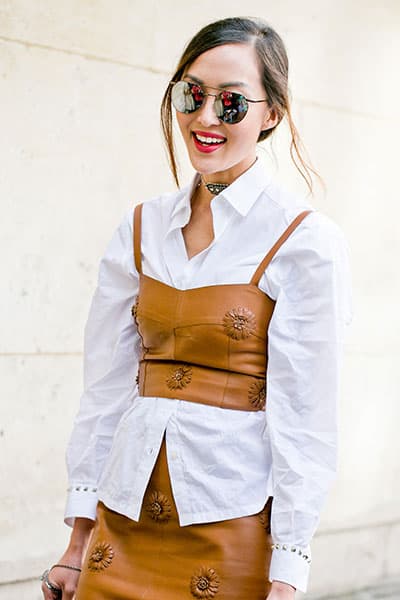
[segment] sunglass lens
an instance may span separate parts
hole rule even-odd
[[[177,111],[187,114],[195,111],[202,105],[204,98],[204,92],[200,86],[183,81],[179,81],[172,86],[171,99],[174,106]]]
[[[215,105],[218,117],[228,124],[234,124],[240,122],[244,117],[248,109],[248,104],[245,97],[240,94],[233,92],[222,92],[217,99]]]

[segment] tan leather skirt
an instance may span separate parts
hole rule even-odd
[[[165,437],[146,491],[139,521],[134,521],[107,508],[103,503],[99,502],[96,521],[79,581],[76,600],[192,600],[196,599],[235,600],[265,600],[271,585],[267,580],[271,555],[270,516],[272,497],[261,512],[255,515],[211,523],[180,526],[172,492],[167,463]]]

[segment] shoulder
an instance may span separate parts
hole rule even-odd
[[[154,227],[158,223],[160,224],[167,223],[176,207],[186,195],[189,186],[185,186],[185,187],[175,191],[162,193],[144,200],[140,200],[130,207],[125,216],[125,220],[129,222],[132,231],[135,207],[142,203],[142,221],[151,222]]]
[[[151,223],[158,232],[163,222],[168,221],[168,217],[173,209],[179,196],[182,192],[180,189],[178,192],[161,194],[142,201],[140,199],[130,206],[123,214],[112,235],[106,247],[105,252],[103,257],[103,261],[120,259],[124,255],[130,256],[132,254],[133,244],[135,209],[142,204],[142,220]]]
[[[347,248],[347,241],[340,225],[332,218],[314,206],[310,198],[289,190],[275,180],[271,180],[262,192],[255,207],[255,213],[252,218],[257,221],[259,228],[264,231],[270,242],[276,242],[298,215],[305,211],[310,211],[296,227],[279,249],[273,260],[278,261],[283,257],[294,256],[298,254],[313,253],[329,256],[339,247]]]
[[[129,207],[122,216],[120,221],[113,233],[102,258],[102,264],[106,264],[122,263],[129,266],[129,271],[134,271],[133,263],[134,235],[134,226],[135,210],[139,205],[143,205],[142,210],[142,238],[146,236],[154,240],[154,244],[161,239],[168,227],[176,208],[181,200],[187,192],[187,187],[177,191],[163,193],[145,200],[136,199],[136,202]]]
[[[343,298],[349,294],[351,277],[350,272],[349,248],[344,234],[340,226],[330,217],[314,209],[302,221],[282,245],[272,260],[267,270],[268,287],[275,298],[283,294],[291,302],[296,302],[318,298],[332,298],[341,288]],[[346,299],[342,304],[350,305]],[[345,308],[346,315],[350,312]]]
[[[345,235],[340,225],[332,218],[322,211],[315,207],[310,199],[287,189],[281,185],[273,181],[263,192],[263,200],[267,205],[270,213],[274,213],[274,221],[279,224],[279,229],[283,232],[292,222],[298,215],[304,211],[310,211],[308,215],[304,218],[292,233],[282,248],[292,249],[298,245],[305,250],[308,247],[316,247],[327,248],[335,243],[346,244]]]
[[[312,210],[301,222],[282,245],[271,263],[275,262],[278,269],[288,277],[301,277],[306,274],[310,277],[317,279],[334,270],[341,271],[348,268],[349,256],[349,246],[342,228],[330,217],[316,209]]]
[[[336,244],[343,244],[347,245],[347,241],[343,230],[339,224],[331,217],[317,209],[313,208],[309,214],[302,221],[297,229],[297,241],[305,245],[315,246],[322,249],[334,248]]]
[[[279,301],[284,310],[302,310],[307,306],[310,313],[327,311],[329,306],[336,306],[337,316],[345,323],[350,323],[352,318],[351,280],[350,257],[348,242],[342,229],[336,221],[322,212],[312,207],[310,212],[301,222],[281,246],[269,264],[260,282],[260,286],[272,298]],[[282,220],[286,223],[285,227],[301,212],[308,209],[302,205],[282,207]]]

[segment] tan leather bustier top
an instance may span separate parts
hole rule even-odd
[[[183,290],[177,289],[143,274],[141,267],[141,217],[142,205],[138,205],[134,212],[134,255],[136,268],[139,274],[139,294],[132,310],[142,342],[142,356],[139,364],[138,383],[140,396],[155,396],[186,400],[226,408],[250,411],[266,409],[267,333],[275,302],[258,288],[258,283],[263,273],[276,252],[297,226],[310,211],[304,211],[295,218],[261,262],[248,284],[229,284],[213,285]]]

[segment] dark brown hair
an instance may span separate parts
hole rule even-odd
[[[253,44],[259,60],[263,84],[269,99],[269,106],[275,110],[278,117],[277,125],[267,130],[261,131],[258,141],[262,141],[270,137],[277,126],[286,114],[291,133],[290,156],[295,166],[305,181],[311,193],[313,188],[311,172],[322,181],[319,175],[303,158],[304,147],[292,118],[289,95],[288,78],[288,58],[285,46],[281,38],[274,29],[261,19],[245,17],[236,17],[219,20],[204,27],[192,38],[185,48],[174,73],[171,81],[177,81],[181,79],[186,69],[202,54],[208,50],[225,44],[234,43]],[[171,96],[171,85],[167,86],[161,105],[161,123],[170,166],[175,182],[179,186],[178,170],[173,135]]]

